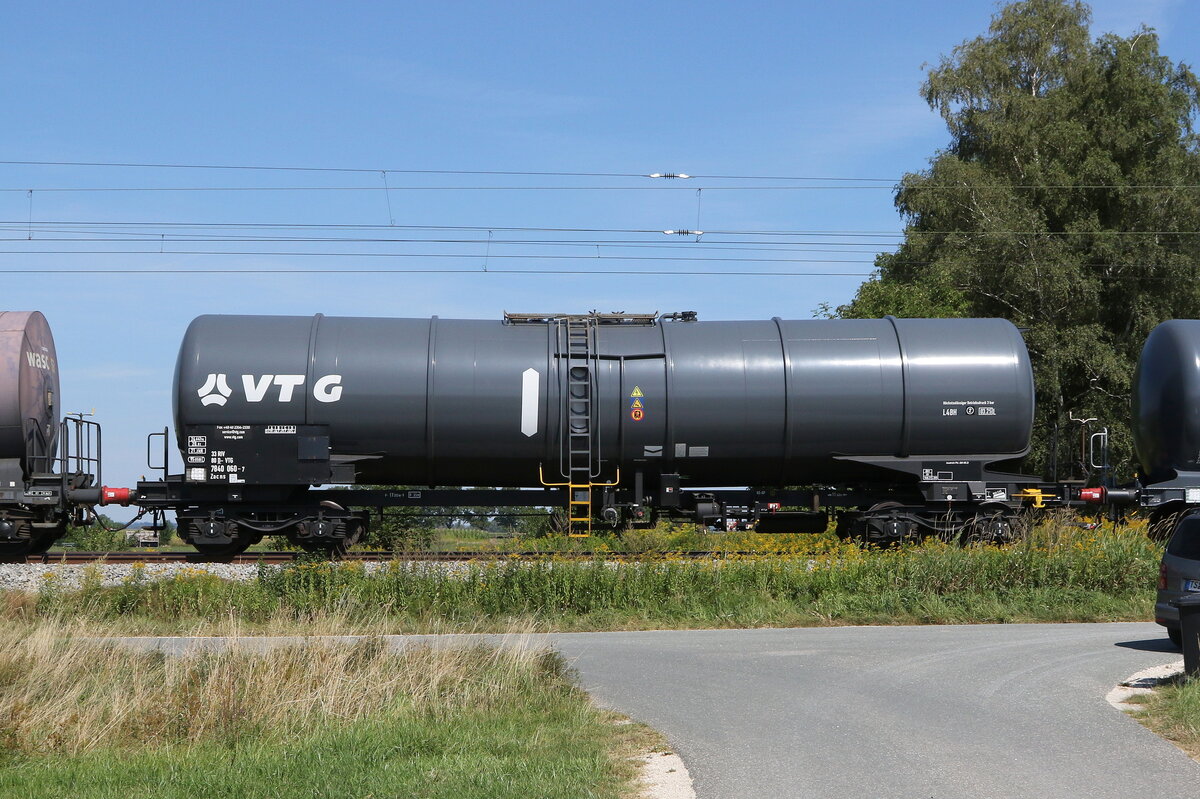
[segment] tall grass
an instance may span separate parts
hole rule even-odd
[[[393,652],[378,638],[356,643],[282,647],[259,653],[237,646],[218,652],[197,651],[178,656],[128,650],[86,637],[60,623],[43,623],[31,630],[8,625],[0,626],[0,747],[6,752],[79,754],[97,747],[163,745],[216,741],[233,744],[246,738],[285,737],[316,728],[342,724],[382,714],[447,714],[467,708],[489,708],[533,695],[548,682],[560,681],[559,691],[570,692],[562,664],[555,653],[522,648],[412,648]]]
[[[223,652],[196,652],[177,657],[110,646],[83,636],[84,628],[44,621],[35,627],[0,623],[0,796],[155,797],[235,796],[308,797],[412,796],[490,799],[497,796],[616,797],[626,791],[633,771],[625,760],[631,731],[617,727],[576,688],[556,653],[525,648],[412,648],[394,652],[376,638],[353,644],[322,643],[253,652],[237,646]]]
[[[1105,620],[1146,618],[1150,612],[1160,548],[1137,529],[1110,527],[1089,531],[1058,522],[1041,526],[1013,545],[959,547],[935,541],[879,551],[840,541],[811,538],[807,551],[696,562],[664,555],[633,563],[564,560],[480,562],[454,567],[397,561],[372,572],[359,563],[305,563],[278,569],[264,566],[254,581],[233,584],[198,571],[155,582],[136,575],[118,587],[101,587],[94,579],[77,590],[62,590],[50,579],[36,598],[10,601],[8,616],[79,617],[144,622],[150,628],[193,626],[232,615],[251,625],[290,619],[301,626],[324,618],[377,632],[437,628],[493,629],[515,618],[533,619],[541,628],[571,629],[872,623]]]

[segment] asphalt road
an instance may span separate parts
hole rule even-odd
[[[1080,624],[835,628],[554,635],[554,644],[575,662],[585,685],[598,700],[664,732],[689,766],[699,799],[749,799],[753,797],[921,797],[989,799],[1028,797],[1148,798],[1200,796],[1200,765],[1109,705],[1104,698],[1113,685],[1138,670],[1180,658],[1154,624]]]
[[[1180,659],[1154,624],[1076,624],[829,628],[557,634],[532,637],[532,643],[550,642],[572,660],[586,688],[603,704],[663,731],[689,767],[699,799],[737,799],[803,797],[870,799],[1060,799],[1177,799],[1200,796],[1200,765],[1108,704],[1104,697],[1114,685],[1138,670]],[[224,646],[220,639],[121,639],[128,645],[173,651]],[[466,636],[402,636],[394,642],[460,645]],[[269,647],[296,639],[241,639],[243,647]]]

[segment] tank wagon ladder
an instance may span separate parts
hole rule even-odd
[[[593,489],[614,487],[620,483],[619,468],[613,482],[598,482],[603,470],[603,460],[599,445],[600,427],[597,404],[600,355],[597,340],[599,326],[607,325],[656,325],[658,312],[648,314],[619,312],[605,313],[594,311],[584,314],[550,313],[512,313],[505,311],[505,324],[552,324],[561,390],[561,412],[558,437],[559,463],[558,472],[565,482],[548,482],[539,466],[539,480],[543,486],[566,488],[569,535],[579,537],[591,535],[593,526]]]
[[[568,513],[569,535],[579,537],[592,535],[592,494],[593,480],[600,474],[594,449],[594,435],[596,424],[593,402],[595,391],[595,319],[590,316],[568,316],[559,325],[565,330],[567,363],[567,400],[565,404],[566,426],[566,475],[568,482]]]

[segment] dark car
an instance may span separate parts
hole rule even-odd
[[[1168,542],[1160,568],[1155,616],[1156,623],[1166,627],[1170,640],[1179,647],[1182,640],[1178,610],[1169,604],[1173,600],[1190,593],[1200,593],[1200,514],[1192,514],[1181,519]]]

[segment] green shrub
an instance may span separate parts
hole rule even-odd
[[[122,525],[103,515],[99,515],[93,523],[85,526],[76,526],[69,528],[67,535],[61,540],[59,545],[69,545],[81,551],[96,552],[109,552],[129,549],[125,530],[115,530]]]

